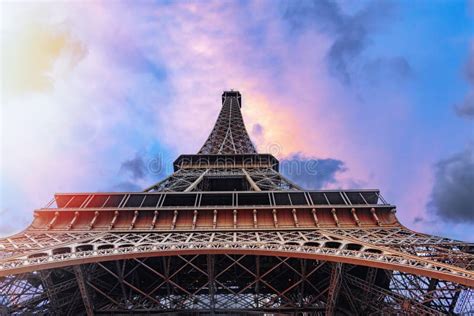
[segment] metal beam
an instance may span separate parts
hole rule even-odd
[[[215,277],[215,256],[213,255],[206,255],[207,263],[208,285],[209,294],[210,308],[211,315],[214,315],[215,311],[216,299],[215,292],[216,288]]]
[[[332,265],[331,275],[329,282],[328,292],[326,306],[326,315],[334,315],[336,304],[338,297],[341,284],[342,263],[336,263]]]
[[[73,268],[76,278],[77,283],[79,288],[82,299],[83,304],[87,315],[90,316],[94,315],[93,308],[93,304],[91,299],[90,298],[85,279],[84,278],[83,269],[81,265],[74,265]]]
[[[60,311],[58,311],[57,298],[54,292],[54,284],[51,278],[51,274],[52,272],[51,270],[49,271],[40,271],[39,274],[43,284],[43,286],[47,294],[50,306],[50,311],[52,315],[56,315],[56,313]]]
[[[245,176],[251,187],[254,191],[261,191],[260,187],[256,184],[247,171],[243,168],[244,169],[241,169]]]
[[[183,191],[185,192],[189,192],[196,188],[199,183],[203,180],[204,176],[208,173],[209,169],[205,169],[202,174],[190,185]]]

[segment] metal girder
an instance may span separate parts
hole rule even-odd
[[[52,271],[39,271],[39,274],[43,283],[43,288],[44,288],[50,303],[50,310],[51,314],[55,315],[56,314],[58,310],[56,293],[54,291],[54,284],[52,280],[51,279],[51,275]]]
[[[367,286],[364,288],[363,295],[363,301],[365,302],[369,302],[369,297],[371,293],[372,295],[371,289],[372,287],[375,283],[377,275],[378,270],[375,268],[368,268],[367,273],[365,280],[367,282]],[[365,305],[361,307],[364,309],[368,307]]]
[[[252,190],[257,191],[261,191],[260,187],[256,184],[249,174],[245,169],[242,169],[242,171],[250,185],[252,189]]]
[[[304,257],[319,260],[326,260],[334,262],[343,262],[371,266],[376,268],[397,269],[411,274],[414,270],[421,275],[459,282],[466,285],[473,284],[473,272],[471,271],[427,258],[398,251],[384,245],[378,245],[350,237],[337,234],[330,230],[322,230],[315,231],[288,231],[208,232],[142,233],[144,234],[111,232],[97,234],[95,238],[89,238],[86,243],[63,244],[57,248],[62,252],[53,249],[38,256],[35,252],[0,262],[0,275],[25,271],[31,271],[51,267],[64,266],[75,263],[92,262],[99,260],[121,259],[151,255],[174,254],[178,251],[184,254],[213,252],[227,249],[230,253],[234,252],[253,254],[277,254]]]
[[[175,172],[163,180],[151,186],[144,190],[146,192],[185,192],[196,191],[199,183],[201,183],[205,176],[209,177],[216,176],[222,177],[227,175],[230,176],[240,176],[245,177],[254,191],[266,191],[301,190],[300,187],[270,167],[255,167],[239,168],[223,167],[219,169],[207,169],[205,165],[203,168],[187,169],[180,169]]]
[[[207,273],[208,283],[209,303],[210,307],[211,315],[214,315],[215,311],[215,304],[216,306],[215,300],[216,290],[215,273],[214,268],[215,270],[215,257],[211,255],[207,255],[206,257],[207,261]]]
[[[403,295],[403,294],[395,292],[390,288],[386,289],[376,285],[371,285],[371,293],[379,300],[370,300],[364,301],[360,295],[354,295],[353,298],[369,307],[369,309],[364,312],[372,315],[396,314],[435,315],[442,315],[444,312],[425,306],[419,302]],[[370,285],[364,280],[355,277],[349,274],[344,276],[350,286],[360,289],[363,291]]]
[[[73,267],[77,282],[80,292],[82,299],[83,304],[87,315],[89,316],[94,315],[92,302],[89,296],[89,294],[83,271],[83,267],[79,265],[78,265],[73,266]]]
[[[347,301],[352,315],[360,315],[359,305],[356,302],[354,295],[350,286],[344,276],[341,276],[341,285],[343,289],[342,293],[345,298]]]
[[[200,176],[189,186],[183,191],[185,192],[189,192],[195,189],[200,182],[201,182],[204,177],[209,171],[209,169],[207,169],[203,172],[202,172]]]
[[[337,301],[341,285],[342,263],[335,263],[332,267],[330,277],[326,307],[326,315],[333,315]]]
[[[338,256],[346,256],[352,254],[370,260],[382,261],[391,256],[387,253],[364,253],[363,249],[369,247],[366,236],[360,243],[362,247],[359,251],[346,251],[344,245],[354,245],[354,238],[344,239],[344,235],[336,235],[334,230],[311,230],[305,231],[291,230],[284,231],[213,232],[192,232],[158,233],[148,232],[140,234],[134,233],[114,233],[98,234],[93,238],[88,235],[87,243],[95,246],[88,250],[71,254],[61,254],[52,256],[58,260],[66,260],[71,255],[81,258],[85,258],[83,254],[98,256],[96,260],[103,260],[99,257],[114,253],[141,253],[151,249],[149,244],[162,245],[156,248],[163,250],[167,247],[174,247],[178,252],[192,246],[193,250],[198,248],[208,251],[218,246],[232,253],[232,249],[259,250],[269,248],[272,252],[286,250],[292,255],[303,250],[308,251],[305,244],[309,242],[318,253],[333,253]],[[402,295],[404,300],[411,303],[400,303],[402,299],[394,299],[400,308],[419,309],[418,303],[431,310],[446,312],[469,310],[470,306],[467,299],[472,291],[456,283],[443,281],[435,284],[431,278],[402,272],[389,273],[387,278],[391,280],[389,292],[396,295]],[[295,275],[298,281],[293,283],[293,287],[278,289],[273,284],[274,280],[268,280],[264,270],[258,269],[260,276],[253,272],[254,283],[250,282],[250,287],[243,287],[241,294],[244,295],[249,289],[253,289],[252,299],[242,298],[248,304],[252,300],[252,308],[264,308],[278,303],[288,308],[299,308],[307,305],[307,302],[319,302],[318,308],[326,309],[321,295],[322,287],[317,291],[312,287],[317,286],[307,281],[308,277],[304,269],[297,271],[283,261],[275,264],[275,270],[283,267]],[[125,265],[119,266],[115,274],[118,278],[120,298],[111,296],[106,285],[100,283],[90,284],[99,297],[106,297],[108,304],[116,305],[114,301],[120,301],[119,306],[130,304],[138,291],[127,285],[122,279],[129,279],[146,263],[142,262],[140,266],[130,267],[127,273],[120,277],[121,271],[125,270]],[[370,268],[365,277],[365,283],[357,297],[353,296],[349,298],[347,293],[346,276],[345,272],[342,284],[342,296],[348,305],[348,310],[354,311],[355,301],[366,310],[372,310],[374,295],[380,296],[381,292],[373,288],[377,269]],[[185,288],[180,289],[178,293],[173,290],[182,287],[176,280],[180,275],[187,275],[184,269],[170,273],[163,269],[163,278],[159,284],[155,284],[151,290],[147,287],[146,291],[157,291],[161,288],[165,288],[167,297],[173,297],[177,295],[182,298],[171,299],[168,310],[190,303],[180,295],[189,295],[193,292],[186,293]],[[21,277],[16,280],[14,275],[2,281],[2,292],[9,293],[10,298],[15,293],[25,296],[23,289],[26,284]],[[215,288],[227,288],[233,291],[225,281],[230,278],[238,278],[242,275],[230,276],[225,274],[227,270],[223,269],[224,274],[216,273]],[[36,300],[31,300],[24,308],[38,304],[33,302],[48,302],[47,297],[40,293],[48,293],[41,288],[34,290],[39,293]],[[250,273],[242,267],[241,259],[227,265],[228,270],[232,267],[240,267],[243,273]],[[265,296],[261,289],[273,288],[276,296]],[[220,301],[227,302],[234,297],[235,293],[230,296],[216,297],[216,303]],[[197,293],[193,296],[199,306],[203,305],[203,299],[201,294]],[[209,276],[207,265],[199,278],[206,280]],[[60,284],[47,285],[54,288],[54,296],[58,297],[60,291],[56,289]],[[370,243],[371,249],[380,249],[384,252],[385,247],[392,245],[388,240],[388,245],[378,248]],[[262,265],[260,260],[251,268],[246,268],[251,271]],[[168,264],[162,265],[171,268],[170,256],[159,261],[168,260]],[[193,260],[185,264],[183,269],[189,266],[196,266]],[[87,244],[76,243],[72,248],[81,248]],[[320,293],[312,298],[307,297],[306,293]],[[151,301],[148,297],[141,295],[140,301]],[[296,289],[300,292],[293,297],[288,295]],[[68,297],[74,297],[71,295],[61,296],[61,303]],[[396,230],[390,234],[394,236],[403,233]],[[404,252],[396,252],[403,261]],[[325,245],[333,247],[336,241],[338,248],[326,248]],[[108,249],[98,249],[108,245],[113,245]],[[158,303],[154,302],[157,309],[162,308]],[[426,260],[431,264],[431,260],[421,257],[422,261]],[[135,274],[135,278],[139,279],[141,274]],[[45,262],[52,263],[50,259],[46,258]],[[52,240],[59,241],[59,235]],[[126,287],[126,291],[120,290],[122,286]],[[389,304],[386,308],[390,309],[394,307]],[[357,231],[353,231],[355,236],[359,235]],[[115,266],[120,262],[126,262],[122,261],[115,261]],[[372,237],[376,235],[364,232]],[[71,304],[68,308],[75,309]],[[63,243],[59,248],[65,248]],[[205,283],[201,284],[202,291]],[[33,257],[32,262],[37,259]],[[112,271],[112,267],[107,268]],[[106,308],[101,305],[101,309]],[[214,309],[218,312],[219,308]]]

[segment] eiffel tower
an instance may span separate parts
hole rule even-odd
[[[57,193],[49,204],[35,211],[32,223],[23,232],[0,240],[0,309],[3,314],[46,314],[50,315],[139,314],[213,315],[217,314],[320,315],[430,315],[474,313],[474,244],[415,232],[405,227],[396,219],[395,206],[385,201],[378,190],[304,190],[279,174],[279,162],[272,154],[258,154],[246,131],[241,112],[242,100],[239,91],[225,91],[222,96],[222,107],[216,123],[207,140],[196,155],[180,155],[174,162],[174,174],[141,192],[87,193]]]

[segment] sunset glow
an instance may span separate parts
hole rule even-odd
[[[473,186],[474,146],[472,93],[474,88],[474,8],[464,1],[438,1],[435,7],[421,1],[374,2],[336,1],[324,10],[314,11],[311,2],[273,1],[184,1],[130,2],[60,1],[56,2],[5,2],[1,4],[2,82],[1,129],[0,236],[9,235],[25,227],[32,219],[33,210],[46,204],[56,192],[141,190],[171,173],[172,161],[181,153],[196,153],[204,142],[219,112],[221,92],[228,89],[240,90],[243,100],[242,111],[249,134],[260,152],[273,152],[282,162],[296,158],[340,161],[343,167],[331,172],[334,181],[324,181],[323,188],[378,188],[389,202],[398,206],[397,215],[406,227],[474,242],[474,215],[458,209],[473,203],[466,201],[450,210],[442,209],[445,196],[457,195],[456,184],[460,178],[468,180],[459,190],[471,190]],[[126,161],[141,160],[145,168],[141,174],[128,170]],[[157,160],[160,168],[150,168]]]

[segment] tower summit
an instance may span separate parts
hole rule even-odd
[[[33,223],[20,233],[0,240],[0,312],[7,314],[39,313],[44,314],[128,314],[132,313],[197,314],[207,315],[222,314],[361,315],[432,315],[474,312],[474,263],[473,244],[411,231],[400,223],[395,214],[395,206],[385,201],[378,190],[304,190],[280,174],[278,160],[270,154],[257,152],[247,133],[241,113],[242,99],[239,91],[225,91],[222,96],[222,108],[208,138],[197,154],[180,155],[173,164],[174,173],[141,192],[111,192],[57,193],[49,204],[34,211]]]
[[[241,94],[237,91],[225,91],[222,95],[222,108],[212,131],[203,146],[197,154],[255,154],[256,150],[249,137],[244,124],[241,112]]]

